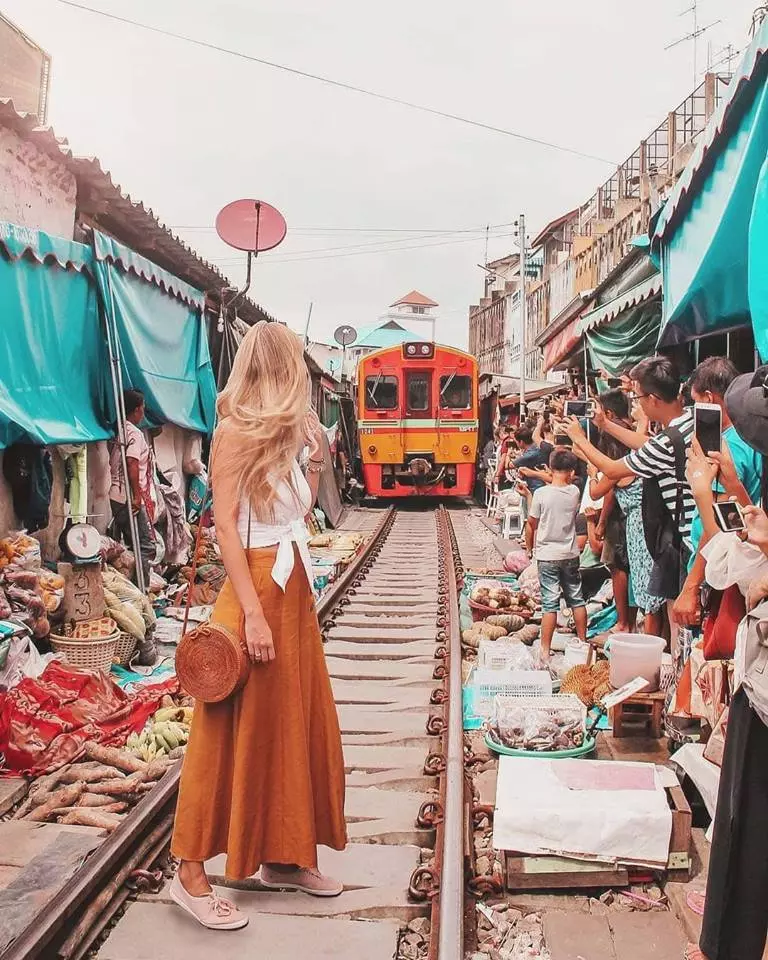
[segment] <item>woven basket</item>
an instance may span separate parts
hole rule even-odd
[[[115,650],[115,659],[123,666],[128,666],[137,646],[138,642],[136,638],[129,634],[120,632],[116,641]]]
[[[63,655],[65,662],[78,667],[109,672],[115,659],[118,634],[114,633],[110,638],[95,640],[84,640],[52,634],[49,639],[54,652]]]

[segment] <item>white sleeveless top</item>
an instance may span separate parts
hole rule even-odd
[[[308,547],[309,535],[304,519],[311,507],[312,499],[310,487],[298,464],[294,460],[292,471],[294,485],[298,495],[298,499],[286,480],[282,481],[277,491],[277,498],[274,504],[274,519],[268,523],[262,522],[252,515],[247,498],[241,499],[238,521],[238,531],[243,547],[254,549],[278,545],[277,555],[271,574],[273,580],[284,590],[294,568],[294,544],[296,544],[310,587],[314,591],[314,587],[311,560]]]

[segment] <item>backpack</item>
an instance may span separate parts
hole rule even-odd
[[[683,539],[680,532],[684,511],[684,493],[686,458],[685,442],[678,428],[671,425],[665,432],[673,447],[675,462],[675,476],[677,487],[674,515],[669,511],[656,478],[645,478],[643,482],[642,503],[642,516],[646,545],[654,563],[648,590],[651,595],[673,599],[677,597],[686,571],[683,561]]]

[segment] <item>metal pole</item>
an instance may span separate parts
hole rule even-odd
[[[126,419],[119,349],[119,341],[116,328],[112,326],[115,314],[114,296],[109,268],[107,268],[107,278],[110,300],[110,309],[105,312],[108,351],[110,356],[110,370],[116,407],[118,440],[121,454],[121,463],[126,496],[126,505],[128,514],[131,545],[134,552],[137,586],[142,593],[146,592],[146,586],[144,579],[137,519],[133,511],[130,496],[130,483],[127,464],[126,449],[127,445],[126,428]]]
[[[440,879],[438,953],[439,960],[460,960],[464,955],[464,846],[463,834],[464,796],[462,694],[462,677],[461,638],[457,614],[459,601],[453,562],[448,514],[442,506],[438,521],[445,551],[442,558],[447,581],[449,610],[448,663],[448,726],[446,755],[442,866]]]
[[[527,314],[526,289],[526,247],[525,214],[519,214],[520,260],[521,332],[520,387],[520,419],[521,423],[525,414],[526,361],[526,344],[527,338],[526,334]]]
[[[304,349],[306,350],[308,343],[308,338],[310,323],[313,307],[313,302],[310,302],[308,312],[304,336]]]

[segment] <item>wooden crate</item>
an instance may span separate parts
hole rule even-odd
[[[582,888],[625,887],[630,885],[630,872],[637,872],[638,868],[631,866],[582,861],[562,857],[530,855],[514,852],[505,851],[505,881],[508,891]],[[672,829],[667,873],[668,879],[685,883],[690,877],[690,863],[692,813],[681,787],[677,786],[665,789],[672,814]]]

